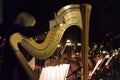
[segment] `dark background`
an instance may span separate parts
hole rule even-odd
[[[1,36],[2,36],[1,33],[6,33],[8,28],[9,28],[15,18],[17,14],[23,11],[26,11],[30,13],[36,17],[37,21],[37,25],[41,28],[45,27],[41,24],[46,23],[50,22],[48,21],[54,18],[54,12],[56,12],[60,10],[63,6],[71,4],[79,4],[88,3],[92,5],[92,8],[90,21],[89,40],[90,44],[95,43],[99,44],[104,43],[109,46],[110,49],[113,49],[120,48],[120,8],[120,0],[2,0],[3,4],[3,22],[0,26],[0,52],[3,53],[3,50],[1,46],[2,45],[4,44],[2,42],[5,40],[1,40],[2,39]],[[0,53],[0,69],[1,71],[1,55]],[[1,72],[0,71],[0,76],[1,76]],[[71,31],[67,31],[70,32],[71,34]],[[75,32],[74,30],[73,32]],[[68,32],[67,34],[69,34]]]
[[[45,22],[48,22],[49,20],[54,18],[54,12],[56,12],[64,6],[70,4],[77,4],[88,3],[92,5],[92,9],[90,23],[90,43],[95,43],[93,42],[100,43],[107,41],[109,42],[110,39],[112,38],[112,39],[119,35],[120,33],[120,0],[53,0],[55,1],[51,0],[4,0],[3,3],[3,21],[5,25],[9,25],[11,24],[18,13],[23,11],[27,11],[29,12],[36,17],[37,21],[37,25],[40,25]],[[8,26],[3,27],[6,28],[10,26]],[[40,26],[41,29],[44,26]],[[118,37],[117,40],[118,41],[119,41]]]

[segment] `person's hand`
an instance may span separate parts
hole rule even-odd
[[[54,27],[59,25],[60,23],[64,23],[64,17],[56,16],[55,19],[49,21],[50,27],[50,29]]]
[[[64,22],[64,17],[57,16],[56,18],[55,16],[56,25]]]

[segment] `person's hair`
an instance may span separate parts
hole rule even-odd
[[[29,26],[34,26],[34,25],[36,21],[35,17],[30,14],[27,12],[22,12],[18,14],[13,24],[18,24],[22,26],[28,27]]]

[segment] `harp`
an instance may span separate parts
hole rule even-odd
[[[12,34],[10,38],[10,42],[12,47],[15,52],[15,54],[18,59],[28,75],[30,79],[31,80],[38,80],[35,76],[33,72],[29,66],[26,60],[22,54],[21,53],[17,45],[19,43],[21,43],[22,47],[30,53],[28,54],[30,54],[36,58],[41,59],[45,59],[51,56],[55,51],[64,33],[68,28],[73,26],[74,25],[75,25],[80,29],[81,33],[81,40],[82,46],[83,62],[83,67],[82,74],[83,72],[82,80],[88,80],[88,51],[89,45],[88,47],[89,41],[89,23],[91,11],[91,7],[92,8],[90,4],[80,4],[82,5],[76,4],[71,4],[66,6],[65,6],[62,8],[57,12],[57,16],[63,17],[65,22],[58,25],[57,25],[51,29],[50,30],[47,35],[45,40],[41,43],[36,43],[33,39],[24,37],[20,34],[18,33]]]

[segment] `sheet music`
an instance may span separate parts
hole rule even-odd
[[[71,64],[62,64],[55,66],[51,66],[43,68],[41,73],[40,76],[39,80],[66,80],[66,76],[67,76],[70,65]]]

